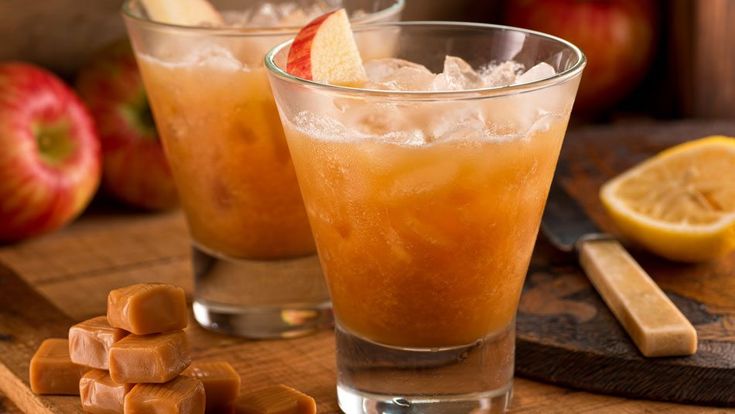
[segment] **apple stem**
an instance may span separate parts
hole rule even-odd
[[[68,123],[63,121],[51,124],[36,123],[33,127],[34,134],[41,159],[49,165],[58,165],[64,162],[68,156],[72,154],[74,150],[74,144],[69,137],[70,132]]]

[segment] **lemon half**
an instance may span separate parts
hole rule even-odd
[[[642,163],[606,183],[601,189],[600,196],[605,208],[623,234],[656,254],[675,261],[698,262],[716,259],[735,249],[735,138],[720,136],[710,136],[673,147]]]

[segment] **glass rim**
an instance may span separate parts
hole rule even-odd
[[[511,85],[486,87],[454,91],[411,91],[375,89],[327,84],[294,76],[275,63],[275,56],[293,43],[293,39],[282,42],[271,49],[265,56],[265,65],[270,74],[287,81],[313,88],[346,94],[367,94],[389,98],[398,96],[402,99],[423,100],[436,100],[432,97],[440,97],[444,99],[480,99],[492,96],[506,96],[534,91],[561,84],[580,74],[586,64],[586,57],[579,47],[570,42],[559,37],[542,32],[505,25],[448,21],[402,21],[371,24],[370,26],[360,26],[352,28],[354,32],[368,31],[383,27],[418,27],[422,26],[440,28],[470,28],[497,31],[506,31],[519,32],[528,35],[536,36],[562,44],[572,50],[577,58],[575,65],[551,77],[541,79],[531,82]]]
[[[156,21],[134,13],[130,6],[135,1],[141,0],[125,0],[120,8],[120,12],[124,18],[129,19],[138,23],[159,29],[181,31],[211,36],[251,36],[296,35],[303,25],[297,26],[289,26],[267,27],[262,26],[248,27],[224,27],[194,26],[180,25]],[[394,15],[398,15],[405,7],[406,0],[393,0],[391,6],[373,13],[366,14],[365,16],[352,21],[354,25],[372,24]]]

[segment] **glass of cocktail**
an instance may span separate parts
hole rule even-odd
[[[326,0],[285,1],[221,0],[211,2],[222,14],[225,24],[217,27],[172,25],[151,20],[140,0],[127,0],[123,7],[123,13],[146,88],[154,116],[176,184],[193,242],[192,257],[195,282],[194,299],[194,317],[204,327],[236,335],[259,338],[296,336],[332,324],[329,300],[291,160],[263,65],[264,54],[276,44],[293,36],[304,22],[336,5],[345,7],[357,23],[399,20],[404,0]]]
[[[544,34],[508,27],[461,23],[404,22],[373,25],[353,30],[359,49],[365,37],[386,38],[385,56],[363,60],[368,82],[348,87],[326,84],[294,76],[286,69],[291,42],[281,44],[265,56],[269,74],[334,308],[337,340],[337,392],[341,409],[347,413],[409,413],[504,412],[509,401],[513,376],[515,316],[524,280],[585,60],[579,49],[566,41]]]

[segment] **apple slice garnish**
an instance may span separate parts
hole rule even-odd
[[[302,28],[295,38],[289,52],[286,69],[288,73],[301,78],[338,85],[356,86],[365,82],[367,78],[359,51],[353,35],[348,17],[344,9],[339,9],[317,18]]]
[[[220,26],[224,24],[224,20],[221,14],[206,0],[141,0],[150,19],[156,21],[164,23],[186,26],[199,26],[203,25]]]

